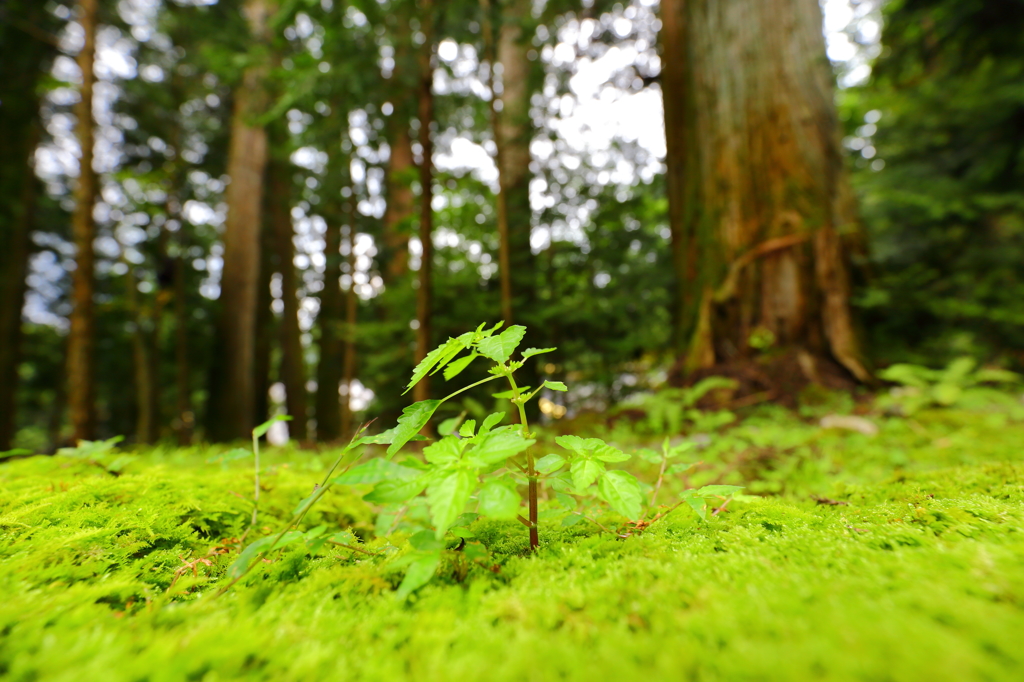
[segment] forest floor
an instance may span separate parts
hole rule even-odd
[[[156,450],[130,455],[30,457],[0,464],[0,679],[9,680],[465,680],[1007,680],[1024,678],[1024,420],[996,411],[931,410],[906,418],[868,415],[878,434],[820,428],[816,418],[762,405],[740,424],[715,435],[695,457],[704,460],[688,480],[672,480],[664,499],[685,484],[724,482],[748,486],[745,493],[704,523],[683,507],[628,539],[617,538],[586,522],[563,528],[557,521],[542,521],[540,552],[529,556],[522,525],[479,521],[469,528],[491,553],[484,561],[450,560],[435,580],[404,601],[393,592],[403,576],[401,528],[388,539],[379,537],[373,509],[361,500],[362,488],[336,488],[308,515],[305,526],[350,527],[373,555],[334,546],[314,554],[291,546],[216,599],[251,513],[252,461],[217,461],[216,449]],[[309,492],[329,456],[279,449],[265,453],[260,533],[269,534]],[[640,425],[620,426],[609,436],[643,442]],[[645,463],[635,471],[650,482],[655,472]]]

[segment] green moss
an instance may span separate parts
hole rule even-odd
[[[208,464],[209,451],[155,452],[138,456],[116,477],[95,465],[62,456],[0,463],[0,677],[6,680],[305,680],[321,679],[428,680],[678,680],[1009,680],[1024,672],[1024,471],[1024,427],[1011,421],[991,429],[988,415],[940,412],[882,421],[878,437],[819,430],[786,413],[770,411],[713,440],[699,476],[740,481],[771,495],[742,497],[704,525],[680,510],[628,540],[615,539],[584,523],[568,528],[544,524],[541,551],[528,557],[522,526],[513,522],[479,522],[471,529],[493,554],[488,561],[470,565],[451,554],[438,579],[404,603],[394,597],[402,551],[373,536],[374,516],[356,492],[332,491],[304,524],[354,528],[377,557],[335,547],[311,556],[303,547],[277,555],[218,600],[212,598],[233,556],[208,553],[246,532],[252,472],[243,464]],[[309,491],[324,463],[308,453],[268,454],[259,535],[271,532]],[[179,570],[198,557],[207,557],[210,564]]]

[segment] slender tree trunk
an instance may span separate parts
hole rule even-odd
[[[287,152],[287,132],[278,122],[271,126],[272,150],[267,172],[268,192],[268,218],[271,224],[277,268],[281,277],[283,310],[279,332],[281,340],[282,357],[280,375],[286,389],[286,411],[293,419],[288,423],[289,433],[294,440],[304,444],[308,440],[307,425],[306,373],[298,314],[299,304],[297,274],[294,263],[295,251],[293,238],[295,234],[291,215],[291,189],[290,164]]]
[[[246,439],[255,424],[254,367],[259,275],[264,173],[267,160],[267,134],[255,119],[265,110],[267,99],[265,89],[266,67],[257,64],[246,69],[241,84],[235,89],[227,172],[231,179],[226,195],[228,213],[224,235],[224,261],[221,287],[223,351],[225,381],[221,409],[224,434],[230,439]],[[272,5],[268,0],[246,0],[243,11],[248,21],[251,33],[257,40],[266,41]]]
[[[422,247],[422,255],[419,273],[419,286],[417,290],[417,317],[418,323],[415,362],[419,363],[431,350],[432,330],[433,208],[433,148],[431,129],[434,120],[433,77],[433,33],[432,20],[433,0],[422,0],[423,31],[426,37],[420,53],[419,137],[422,150],[422,160],[420,166],[420,182],[421,186],[419,235]],[[425,377],[414,387],[414,400],[419,401],[428,399],[430,395],[429,377]]]
[[[344,398],[341,404],[341,433],[344,438],[351,435],[354,429],[353,414],[351,407],[351,387],[355,377],[356,355],[356,327],[357,321],[358,299],[355,288],[354,275],[356,271],[356,259],[355,252],[356,236],[355,213],[351,201],[346,204],[349,227],[348,232],[348,268],[350,276],[349,286],[345,293],[345,323],[343,369],[342,383],[346,387]]]
[[[69,404],[74,440],[92,440],[96,438],[97,419],[95,401],[96,396],[94,354],[95,340],[93,295],[95,278],[93,242],[95,235],[93,212],[98,182],[93,167],[94,124],[92,108],[94,75],[95,41],[97,25],[98,0],[78,0],[78,19],[84,31],[84,45],[77,58],[82,80],[80,99],[76,106],[77,123],[76,130],[81,153],[79,161],[79,175],[75,190],[76,205],[72,219],[72,230],[76,251],[76,268],[72,276],[72,307],[68,347],[68,387]]]
[[[124,264],[129,268],[125,276],[126,295],[129,310],[135,325],[135,330],[132,336],[133,359],[136,394],[136,443],[151,443],[155,418],[152,408],[152,397],[154,390],[154,378],[152,374],[153,365],[146,319],[139,299],[138,284],[135,267],[125,260]]]
[[[839,234],[855,227],[846,191],[832,81],[822,34],[822,16],[817,0],[734,0],[730,2],[666,0],[662,3],[665,99],[673,253],[679,282],[676,304],[679,336],[688,340],[686,367],[693,370],[750,353],[749,338],[756,329],[771,332],[778,343],[833,357],[859,379],[869,380],[853,330],[848,300],[849,284]]]
[[[316,321],[319,333],[319,361],[317,369],[317,387],[315,406],[318,441],[331,442],[339,440],[342,434],[339,388],[342,378],[342,342],[338,332],[343,316],[343,304],[340,280],[342,273],[341,239],[343,210],[339,193],[335,194],[329,205],[327,227],[325,238],[325,261],[324,285],[320,295],[320,306]]]
[[[492,4],[490,0],[480,0],[483,22],[482,26],[485,57],[490,65],[488,86],[490,90],[489,110],[495,145],[495,161],[499,174],[499,189],[496,199],[496,214],[499,238],[499,264],[500,296],[502,317],[506,325],[513,325],[512,283],[511,276],[508,213],[505,192],[501,189],[503,164],[502,139],[498,133],[500,121],[497,105],[498,100],[495,67],[498,63],[497,48],[494,37]]]
[[[498,36],[497,55],[502,68],[501,104],[495,138],[501,152],[499,171],[507,223],[500,261],[505,263],[511,291],[511,305],[506,304],[504,314],[519,321],[524,320],[524,312],[533,305],[535,266],[531,248],[532,212],[529,199],[530,167],[533,126],[530,114],[530,101],[535,79],[536,64],[529,59],[528,53],[532,49],[531,36],[523,27],[531,18],[532,0],[510,0],[506,4]]]
[[[257,298],[256,325],[254,345],[254,362],[253,375],[255,414],[254,423],[258,424],[268,420],[270,413],[269,390],[271,386],[273,340],[276,328],[275,317],[271,308],[273,300],[271,292],[271,282],[274,269],[272,258],[274,242],[269,226],[263,225],[260,233],[261,249]]]
[[[397,109],[388,119],[390,155],[387,169],[386,190],[387,203],[383,224],[383,252],[380,257],[384,266],[383,275],[385,286],[391,286],[408,272],[408,244],[412,217],[415,213],[415,196],[410,182],[415,168],[408,118],[401,115]]]
[[[191,398],[190,359],[188,320],[186,270],[187,264],[185,247],[181,245],[175,262],[174,279],[175,358],[176,418],[174,422],[178,445],[185,448],[191,444],[195,421]]]

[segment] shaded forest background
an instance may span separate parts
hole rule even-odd
[[[484,321],[526,324],[528,345],[560,349],[525,369],[532,378],[572,379],[574,393],[546,396],[540,406],[547,420],[608,407],[633,392],[794,359],[811,380],[826,374],[841,386],[872,385],[874,368],[900,361],[938,366],[962,354],[1019,370],[1024,357],[1024,1],[896,0],[845,2],[826,43],[817,0],[626,1],[582,0],[78,0],[9,0],[0,6],[0,449],[53,450],[67,441],[124,435],[138,443],[239,439],[271,413],[288,412],[290,436],[304,442],[339,440],[366,418],[395,415],[413,399],[401,392],[411,368],[431,347]],[[462,408],[483,413],[496,400],[471,393]],[[650,121],[664,120],[664,147],[650,143]],[[415,399],[441,390],[439,375]],[[588,131],[572,115],[589,108]]]

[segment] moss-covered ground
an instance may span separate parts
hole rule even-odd
[[[376,534],[374,510],[359,498],[364,489],[334,489],[303,522],[351,529],[377,557],[335,546],[311,556],[306,549],[287,549],[215,600],[249,519],[252,478],[248,462],[211,463],[212,450],[152,451],[113,463],[63,456],[19,459],[0,464],[0,678],[7,680],[470,680],[1024,680],[1024,425],[1001,414],[934,410],[909,419],[876,417],[877,436],[823,429],[780,410],[766,409],[707,443],[690,484],[717,481],[747,485],[748,492],[706,523],[680,508],[642,533],[620,540],[584,522],[564,529],[556,520],[544,523],[540,553],[527,556],[522,525],[478,522],[471,529],[492,554],[482,563],[447,562],[440,577],[405,601],[394,596],[401,576],[402,531],[386,540]],[[270,533],[311,489],[330,456],[280,450],[266,453],[260,533]]]

